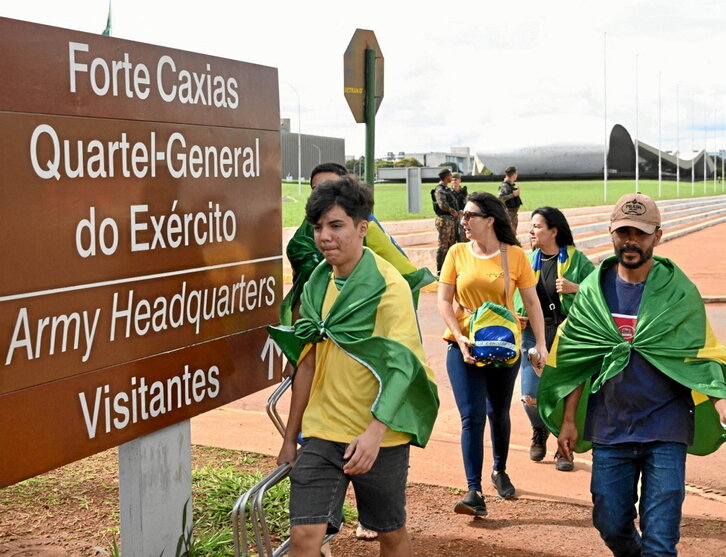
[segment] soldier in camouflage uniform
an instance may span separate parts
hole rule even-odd
[[[444,167],[439,173],[440,180],[436,187],[431,191],[434,210],[437,216],[435,222],[438,232],[438,239],[439,245],[436,258],[437,268],[437,275],[440,271],[445,257],[449,249],[457,240],[457,228],[459,213],[457,209],[456,200],[451,189],[448,184],[452,181],[452,175],[450,169]]]
[[[518,211],[523,203],[521,199],[519,189],[515,182],[518,176],[517,170],[515,166],[510,166],[505,169],[505,179],[499,189],[499,198],[505,205],[510,218],[515,235],[517,234],[518,222]]]
[[[457,233],[456,242],[463,242],[467,241],[463,227],[461,223],[461,217],[466,201],[468,194],[468,190],[466,186],[461,187],[461,180],[462,174],[459,172],[453,172],[451,186],[452,193],[456,201],[456,206],[458,213],[456,230],[457,228]]]

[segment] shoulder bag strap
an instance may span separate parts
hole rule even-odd
[[[502,257],[502,262],[504,282],[505,298],[505,306],[511,311],[513,310],[509,305],[509,289],[510,285],[509,280],[509,269],[507,251],[507,245],[501,242],[500,247],[500,253]],[[475,313],[468,308],[462,305],[457,301],[462,309],[466,312],[470,314]]]
[[[505,306],[511,310],[509,306],[509,293],[510,283],[509,276],[508,253],[508,246],[502,242],[500,245],[500,251],[502,258],[502,263],[504,280],[505,300]]]

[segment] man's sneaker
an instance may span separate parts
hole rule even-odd
[[[468,492],[464,498],[455,505],[454,510],[455,513],[476,516],[485,516],[488,514],[485,502],[482,496],[476,491],[473,490]]]
[[[502,471],[496,472],[496,471],[492,473],[491,478],[492,485],[497,489],[498,495],[502,498],[507,499],[513,497],[515,493],[515,489],[506,472]]]
[[[574,468],[574,463],[558,452],[555,455],[555,466],[558,471],[572,471]]]
[[[542,427],[533,427],[533,434],[529,454],[531,461],[540,461],[546,456],[546,442],[549,435],[549,429]]]

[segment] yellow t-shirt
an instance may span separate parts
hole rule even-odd
[[[509,290],[509,300],[505,303],[505,294],[501,252],[498,251],[490,256],[482,256],[474,253],[471,242],[456,244],[449,249],[442,267],[439,280],[443,283],[455,285],[455,299],[458,305],[473,311],[487,300],[513,309],[513,297],[515,288],[522,289],[536,286],[535,276],[524,250],[517,246],[507,246],[510,283]],[[455,314],[462,332],[468,335],[471,314],[460,307],[455,307]],[[443,336],[447,340],[456,340],[447,326]]]
[[[303,415],[302,434],[304,438],[315,437],[335,442],[348,443],[365,431],[373,418],[371,409],[379,394],[379,383],[372,371],[352,358],[329,339],[316,344],[316,369],[307,406]],[[379,261],[378,266],[385,276],[388,287],[377,310],[375,327],[371,335],[387,337],[405,345],[424,362],[425,358],[421,342],[410,289],[398,271],[386,261]],[[387,429],[380,446],[387,447],[410,443],[411,435]],[[339,293],[331,274],[321,313],[326,316]],[[433,381],[433,371],[426,367],[427,375]]]

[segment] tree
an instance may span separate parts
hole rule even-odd
[[[414,157],[407,157],[399,160],[394,163],[394,167],[422,167],[423,165]]]
[[[375,161],[375,164],[376,168],[382,168],[393,167],[394,165],[393,161],[379,159]]]
[[[347,160],[345,163],[345,166],[349,173],[356,176],[362,176],[364,171],[365,157],[361,156],[360,158]]]

